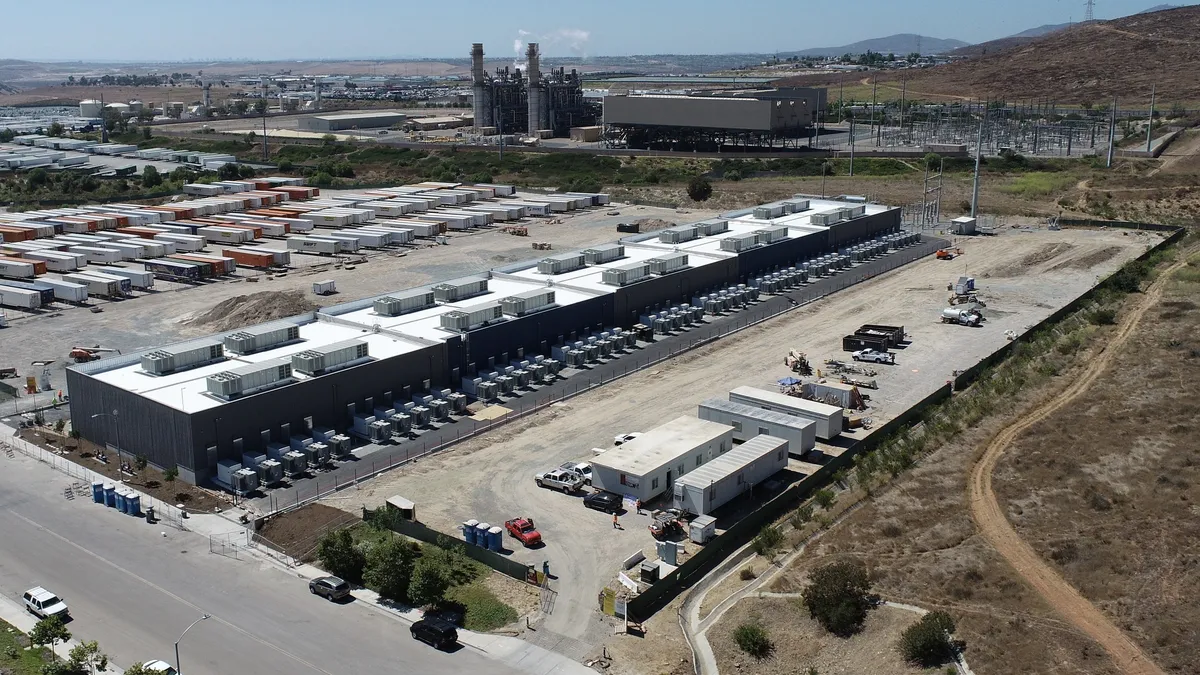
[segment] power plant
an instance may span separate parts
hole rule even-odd
[[[540,65],[540,51],[538,43],[529,43],[526,50],[526,69],[503,67],[489,74],[484,67],[484,49],[482,43],[474,43],[471,52],[475,127],[482,133],[493,134],[523,133],[533,137],[568,137],[572,127],[593,126],[599,116],[598,106],[585,101],[582,88],[582,78],[574,68],[568,73],[564,68],[551,69],[548,76],[543,76]]]

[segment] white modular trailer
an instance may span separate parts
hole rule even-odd
[[[815,437],[824,440],[830,440],[840,435],[843,427],[843,410],[842,408],[752,387],[740,387],[729,392],[729,401],[783,413],[811,420],[816,424]]]
[[[597,206],[606,205],[610,202],[610,198],[608,194],[600,193],[583,193],[569,192],[564,195],[571,197],[576,197],[588,200],[592,206]]]
[[[390,220],[386,221],[379,221],[379,224],[389,227],[396,227],[411,230],[414,237],[427,238],[435,237],[443,232],[444,224],[439,222],[434,222],[426,220]]]
[[[721,456],[678,479],[674,485],[673,504],[675,508],[696,515],[706,515],[740,495],[749,492],[756,486],[785,468],[788,462],[789,442],[785,439],[768,436],[757,436]]]
[[[82,284],[49,277],[43,277],[38,281],[54,289],[55,299],[68,302],[77,303],[82,303],[86,302],[89,294],[89,290],[87,286]]]
[[[32,260],[38,260],[46,263],[47,270],[57,272],[71,272],[86,264],[86,257],[68,252],[50,250],[34,251],[22,251],[22,257]]]
[[[439,210],[427,213],[422,219],[444,222],[447,228],[453,230],[465,230],[474,226],[475,217],[474,214],[461,214]]]
[[[498,197],[503,196],[510,196],[516,193],[516,187],[509,185],[485,183],[474,184],[473,187],[480,188],[486,188],[491,189],[494,195]]]
[[[0,306],[25,309],[35,309],[41,305],[41,293],[37,291],[6,286],[0,283]]]
[[[482,212],[488,214],[496,221],[503,221],[519,219],[521,216],[521,211],[520,207],[513,207],[487,202],[474,203],[466,210],[469,212]]]
[[[314,237],[298,236],[293,236],[286,239],[288,249],[296,251],[327,255],[332,255],[337,253],[340,249],[340,242],[333,240]]]
[[[334,238],[347,238],[356,240],[359,248],[372,248],[374,249],[383,248],[391,244],[391,238],[390,234],[367,231],[357,228],[348,228],[339,231],[335,234],[325,235]]]
[[[548,204],[537,202],[531,202],[511,200],[504,200],[497,202],[502,205],[518,207],[522,208],[526,217],[544,217],[549,215],[550,209]]]
[[[291,361],[287,358],[278,358],[247,365],[216,373],[206,378],[206,389],[208,393],[225,399],[230,399],[293,382]]]
[[[554,199],[537,195],[520,194],[522,201],[529,202],[535,204],[543,204],[549,212],[566,212],[573,209],[572,204],[574,200],[568,199]]]
[[[386,200],[384,201],[372,201],[361,203],[360,208],[368,209],[374,212],[377,217],[394,217],[413,212],[415,206],[410,203]]]
[[[69,247],[68,251],[74,253],[82,254],[86,256],[88,263],[101,263],[114,264],[122,260],[122,252],[112,248],[82,245],[77,245]]]
[[[106,267],[102,270],[84,269],[84,272],[90,274],[102,274],[129,279],[132,288],[141,289],[148,289],[153,287],[154,281],[154,277],[153,273],[142,270],[135,270],[114,266]]]
[[[358,238],[344,235],[340,232],[335,233],[331,232],[321,232],[320,234],[308,237],[311,239],[325,240],[335,242],[339,252],[353,252],[358,251],[361,245]]]
[[[412,243],[414,236],[413,229],[392,227],[384,225],[368,225],[357,229],[364,232],[384,233],[390,235],[390,245],[400,245]]]
[[[168,346],[143,354],[141,358],[142,369],[148,373],[159,375],[190,369],[225,358],[222,343],[216,339],[205,338],[188,342]]]
[[[412,204],[414,212],[425,212],[440,205],[440,200],[432,197],[425,197],[419,194],[404,194],[389,198],[387,201],[392,202]]]
[[[247,214],[248,221],[246,224],[253,225],[257,225],[257,221],[266,220],[286,225],[290,228],[290,233],[296,233],[311,232],[314,228],[314,224],[312,221],[299,218],[293,218],[277,216],[267,216],[252,214]],[[265,229],[263,234],[266,235]]]
[[[215,196],[224,194],[224,189],[220,186],[205,184],[187,184],[182,187],[184,194],[203,196]]]
[[[426,289],[414,289],[374,300],[373,309],[375,313],[384,316],[392,317],[435,306],[434,291]]]
[[[733,447],[732,427],[686,416],[682,416],[651,430],[619,447],[611,449],[592,460],[593,470],[593,485],[599,489],[646,502],[671,489],[676,480],[729,451]]]
[[[120,297],[123,295],[120,282],[111,278],[103,279],[86,274],[77,273],[63,275],[62,280],[73,283],[83,285],[87,288],[89,295],[103,298]]]
[[[125,277],[110,274],[92,269],[86,269],[73,274],[82,275],[103,280],[113,281],[117,282],[119,290],[124,294],[130,293],[133,287],[132,280]]]
[[[340,213],[327,209],[324,210],[298,214],[299,218],[313,222],[317,227],[330,228],[340,228],[352,224],[352,215],[348,213]]]
[[[193,252],[202,251],[205,247],[207,241],[206,237],[188,234],[180,234],[165,232],[154,236],[154,240],[175,245],[176,251]]]
[[[799,457],[814,449],[816,441],[816,423],[809,419],[720,399],[710,399],[701,403],[698,408],[698,418],[729,425],[734,428],[734,441],[745,442],[756,436],[770,436],[787,440],[790,453]]]

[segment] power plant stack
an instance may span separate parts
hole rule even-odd
[[[484,68],[484,52],[482,43],[474,43],[471,50],[472,66],[473,99],[474,122],[477,129],[494,126],[492,115],[492,102],[491,91],[486,80],[486,74]]]
[[[528,82],[527,86],[528,108],[528,136],[537,137],[540,130],[548,128],[548,113],[540,68],[540,52],[538,43],[529,43],[526,50]]]
[[[203,107],[206,112],[212,110],[211,103],[211,83],[206,82],[203,86]]]

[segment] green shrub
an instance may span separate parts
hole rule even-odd
[[[451,588],[446,595],[447,602],[460,608],[464,615],[464,627],[469,630],[485,632],[492,631],[512,623],[519,619],[516,610],[501,601],[485,586],[479,583]]]
[[[352,583],[358,584],[362,582],[366,560],[363,554],[356,546],[351,533],[349,529],[340,529],[326,534],[319,539],[316,555],[322,567],[330,573]]]
[[[954,620],[945,611],[933,611],[925,615],[917,622],[904,630],[899,641],[899,649],[907,661],[925,668],[931,668],[953,660],[960,646],[951,637],[955,631]]]
[[[847,637],[859,631],[869,610],[877,600],[870,592],[871,587],[865,567],[854,561],[837,561],[818,568],[811,573],[809,584],[802,593],[802,601],[813,619],[817,620],[824,628],[835,635]]]
[[[1086,318],[1088,322],[1094,325],[1112,325],[1116,323],[1116,310],[1109,308],[1097,308],[1087,313]]]
[[[773,652],[774,646],[767,631],[758,619],[752,619],[739,625],[734,629],[733,636],[736,643],[743,652],[759,660],[766,658]]]
[[[762,528],[759,533],[754,539],[752,543],[752,547],[755,552],[760,555],[768,555],[783,542],[783,533],[778,527],[767,525]]]

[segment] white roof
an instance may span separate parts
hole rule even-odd
[[[636,476],[643,476],[663,466],[673,463],[680,457],[689,455],[696,449],[725,436],[732,436],[733,427],[727,425],[686,416],[682,416],[649,431],[634,439],[595,458],[592,464]]]

